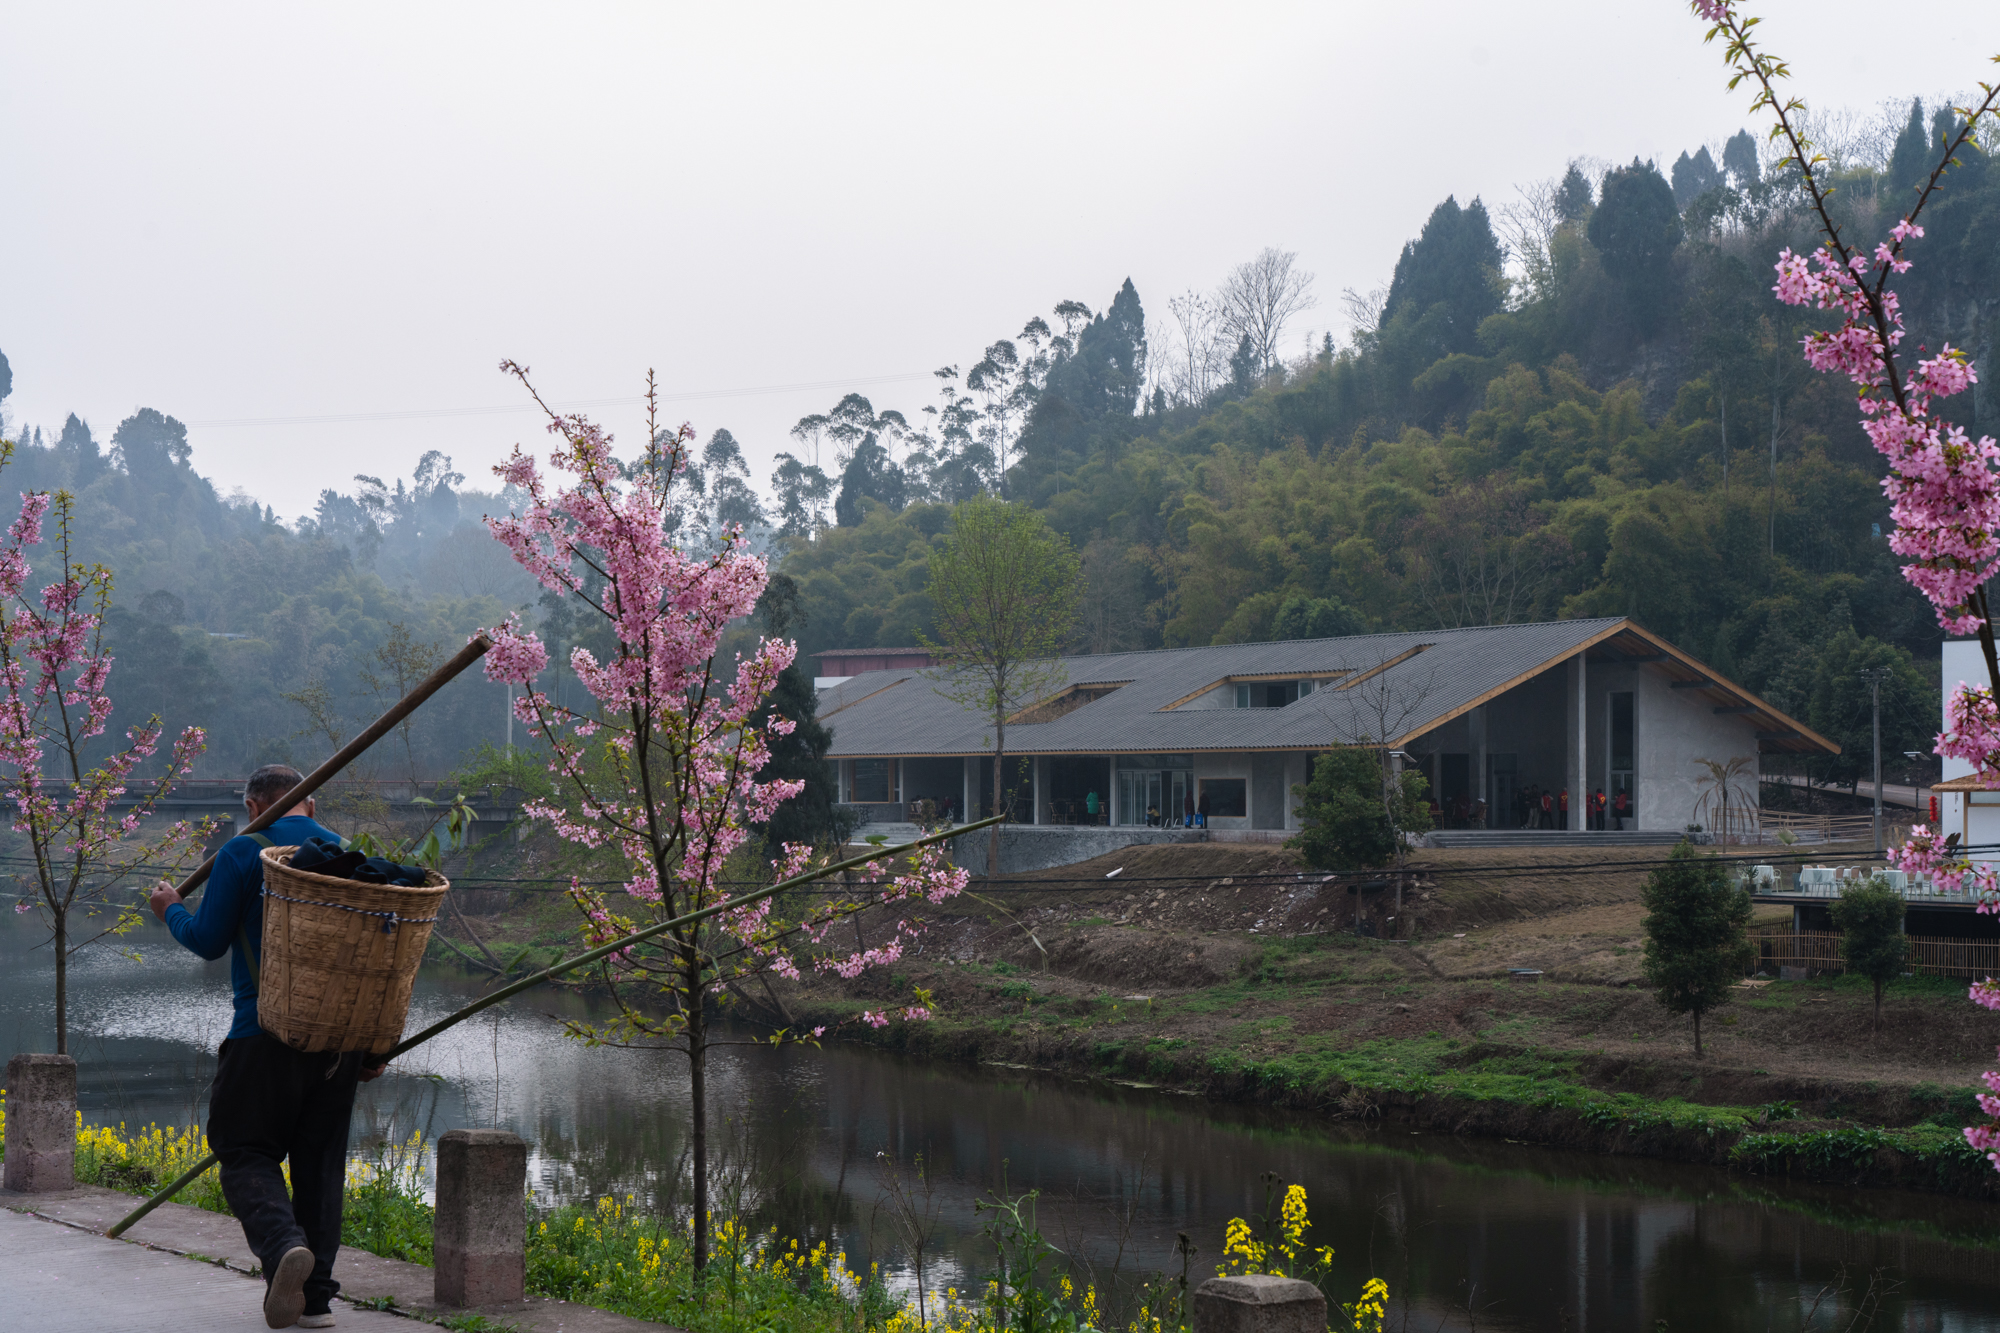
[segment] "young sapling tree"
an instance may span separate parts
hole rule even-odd
[[[931,552],[929,589],[939,643],[919,633],[919,640],[940,659],[934,685],[940,694],[990,717],[992,722],[994,814],[1001,813],[1007,799],[1004,771],[1005,731],[1009,716],[1064,684],[1066,676],[1056,655],[1069,637],[1079,598],[1079,561],[1068,542],[1031,509],[981,496],[956,506],[945,541]],[[999,825],[989,833],[988,875],[999,874]]]
[[[1904,929],[1906,900],[1878,875],[1846,886],[1839,899],[1830,906],[1834,927],[1841,932],[1840,952],[1849,972],[1867,978],[1873,986],[1873,1031],[1879,1032],[1884,988],[1908,969],[1908,944]]]
[[[730,670],[716,659],[725,627],[754,610],[768,582],[765,562],[743,550],[740,527],[725,527],[708,553],[695,556],[675,543],[674,493],[694,432],[660,430],[649,376],[647,443],[629,465],[614,457],[611,437],[585,418],[546,412],[558,445],[548,461],[572,483],[554,485],[535,458],[519,449],[495,472],[527,499],[520,512],[487,521],[518,562],[573,612],[602,626],[606,657],[575,646],[569,662],[589,701],[566,707],[533,686],[549,662],[542,640],[513,621],[486,632],[495,644],[485,659],[488,677],[525,687],[514,706],[531,739],[545,743],[562,797],[532,799],[523,810],[570,842],[621,857],[630,877],[615,894],[572,880],[570,892],[593,946],[617,941],[645,924],[679,919],[728,899],[725,866],[804,781],[764,779],[772,739],[789,735],[796,723],[765,705],[797,647],[769,637]],[[940,903],[962,890],[966,876],[929,850],[864,897],[807,895],[785,905],[768,900],[675,928],[611,956],[599,973],[618,1009],[607,1023],[569,1022],[570,1034],[596,1045],[675,1049],[689,1064],[693,1262],[705,1268],[711,1247],[707,1053],[716,1045],[743,1043],[718,1034],[709,1011],[727,1004],[743,981],[772,972],[794,980],[814,968],[848,978],[896,962],[920,925],[902,914],[921,901]],[[828,939],[832,926],[869,905],[893,919],[869,947],[843,952]],[[774,867],[779,879],[808,872],[813,849],[791,843]],[[825,1028],[778,1029],[768,1041],[816,1041]],[[928,999],[920,989],[899,1013],[906,1021],[928,1018]],[[855,1020],[884,1027],[892,1013],[868,1010]],[[502,366],[534,394],[526,370],[508,361]]]
[[[1730,989],[1742,978],[1755,953],[1744,932],[1752,911],[1751,898],[1715,857],[1700,857],[1686,840],[1676,845],[1667,863],[1651,873],[1642,891],[1645,939],[1643,969],[1662,1008],[1691,1017],[1695,1057],[1702,1058],[1701,1022],[1704,1014],[1728,1002]]]
[[[103,643],[103,617],[112,600],[112,571],[71,560],[73,504],[68,492],[29,492],[0,549],[0,800],[13,807],[13,828],[27,839],[28,865],[10,876],[25,889],[14,910],[38,912],[52,934],[56,1054],[69,1054],[67,1014],[69,960],[78,950],[106,937],[123,935],[142,919],[143,895],[121,900],[117,891],[130,880],[152,881],[162,863],[177,869],[201,848],[209,823],[179,821],[148,841],[139,837],[143,823],[205,748],[204,731],[190,726],[175,740],[160,775],[144,780],[144,795],[120,813],[113,810],[141,765],[157,751],[165,728],[156,714],[126,733],[126,742],[93,766],[87,755],[109,722],[113,703],[104,690],[113,662]],[[54,512],[58,574],[38,591],[31,590],[30,549],[42,542],[44,521]],[[13,445],[0,443],[0,467],[11,458]],[[90,923],[78,939],[77,913]],[[96,911],[109,912],[109,923],[97,925]]]

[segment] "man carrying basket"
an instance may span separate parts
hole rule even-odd
[[[235,1019],[221,1047],[210,1093],[209,1144],[219,1159],[222,1190],[262,1268],[267,1284],[263,1310],[269,1328],[334,1326],[330,1303],[340,1288],[331,1275],[340,1240],[345,1164],[356,1084],[379,1076],[382,1067],[363,1068],[365,1053],[297,1052],[258,1026],[259,948],[262,940],[264,875],[260,853],[265,847],[304,845],[309,838],[340,839],[313,819],[315,802],[309,797],[258,834],[234,837],[222,846],[197,911],[189,912],[171,885],[163,880],[149,901],[177,941],[206,960],[230,954]],[[261,766],[246,782],[243,801],[252,820],[302,780],[288,765]],[[282,1163],[290,1158],[292,1189],[288,1194]]]

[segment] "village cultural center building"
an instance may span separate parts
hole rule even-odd
[[[1568,828],[1583,829],[1588,795],[1604,792],[1610,829],[1680,831],[1696,821],[1706,761],[1750,760],[1734,799],[1754,806],[1762,754],[1838,752],[1838,747],[1628,618],[1609,618],[1069,657],[1055,664],[1056,683],[1007,720],[1004,774],[1013,819],[1027,824],[1139,826],[1178,824],[1188,807],[1205,805],[1209,829],[1280,836],[1299,827],[1292,786],[1306,781],[1313,756],[1342,745],[1386,742],[1398,762],[1424,770],[1445,824],[1506,830],[1532,822],[1529,793],[1568,794]],[[993,807],[993,720],[939,692],[942,668],[908,665],[859,671],[818,691],[819,718],[832,730],[840,799],[874,822],[903,822],[921,801],[958,820]]]

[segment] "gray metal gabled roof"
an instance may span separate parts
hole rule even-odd
[[[1056,663],[1063,683],[1049,693],[1077,685],[1122,682],[1121,687],[1051,722],[1009,724],[1005,747],[1012,754],[1093,754],[1318,749],[1372,738],[1404,743],[1575,654],[1669,663],[1667,670],[1709,681],[1707,668],[1623,618],[1595,619],[1069,657]],[[833,730],[832,757],[949,756],[992,753],[992,720],[938,693],[935,669],[890,669],[858,675],[818,693],[819,717]],[[1336,675],[1334,684],[1282,708],[1175,708],[1174,704],[1232,677]],[[1837,752],[1837,747],[1718,676],[1705,688],[1729,699],[1741,698],[1766,717],[1783,747]]]

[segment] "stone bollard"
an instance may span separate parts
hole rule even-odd
[[[525,1287],[525,1224],[526,1144],[518,1135],[496,1130],[452,1130],[438,1139],[434,1236],[434,1298],[439,1305],[459,1307],[482,1306],[523,1300]]]
[[[75,1061],[67,1055],[17,1054],[7,1064],[4,1188],[21,1193],[44,1193],[70,1190],[75,1187],[74,1166],[77,1109]]]
[[[1327,1309],[1325,1297],[1316,1286],[1303,1280],[1265,1275],[1213,1277],[1196,1289],[1193,1298],[1193,1333],[1326,1333]]]

